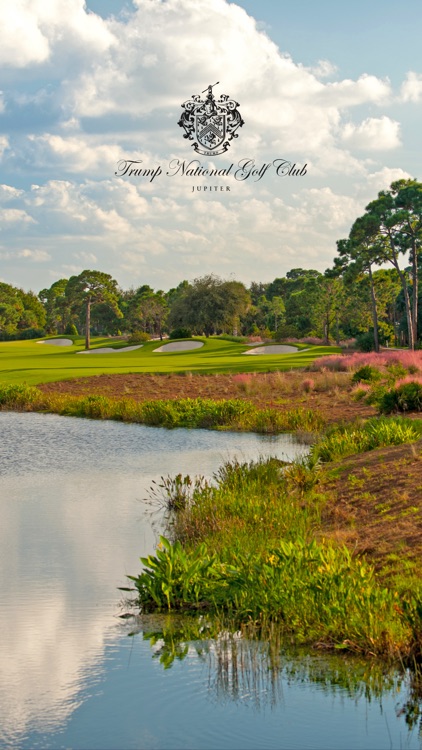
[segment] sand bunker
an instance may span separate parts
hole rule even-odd
[[[267,346],[263,345],[244,352],[244,354],[251,355],[258,355],[281,354],[292,354],[297,352],[298,350],[296,347],[287,345],[273,345]]]
[[[196,349],[201,347],[204,345],[203,342],[191,341],[179,341],[166,344],[154,350],[154,352],[165,352],[184,351]]]
[[[55,339],[40,341],[36,343],[58,346],[69,346],[73,345],[73,341],[69,339],[65,338],[57,338],[59,339]]]
[[[138,349],[142,347],[142,345],[137,345],[133,346],[130,346],[117,349],[109,347],[97,348],[98,349],[86,350],[77,352],[77,354],[101,354],[118,353],[122,353],[132,351]]]

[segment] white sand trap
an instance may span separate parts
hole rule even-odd
[[[86,350],[77,352],[77,354],[97,354],[122,353],[132,351],[143,347],[142,343],[141,345],[137,345],[125,347],[117,349],[109,347],[97,348],[98,349]]]
[[[165,352],[184,351],[196,349],[200,348],[204,345],[203,342],[193,341],[178,341],[176,342],[168,343],[154,350],[154,352]]]
[[[260,346],[250,350],[244,352],[244,354],[251,355],[258,355],[281,354],[292,354],[298,351],[297,347],[286,345],[272,345],[268,346]]]
[[[58,346],[69,346],[73,345],[73,341],[69,339],[65,338],[59,338],[55,339],[47,340],[37,342],[37,343]]]

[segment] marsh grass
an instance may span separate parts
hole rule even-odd
[[[328,430],[325,436],[312,447],[311,452],[314,459],[324,462],[334,461],[347,456],[372,450],[381,447],[414,442],[422,435],[422,420],[412,420],[401,417],[388,417],[370,418],[365,422],[334,426]]]
[[[321,527],[320,513],[325,501],[318,489],[320,466],[312,461],[296,469],[274,459],[246,464],[228,462],[215,474],[213,485],[191,494],[190,501],[172,514],[171,539],[162,537],[156,554],[143,559],[143,572],[131,578],[138,594],[138,603],[144,611],[204,611],[229,618],[238,626],[248,623],[275,623],[296,644],[313,642],[359,653],[394,656],[415,653],[419,636],[419,601],[389,588],[378,580],[373,567],[346,548],[323,539],[316,541],[314,532]]]
[[[68,416],[84,417],[96,419],[108,419],[139,423],[151,426],[221,429],[253,431],[263,433],[276,433],[300,430],[304,432],[318,432],[324,425],[324,420],[318,412],[301,408],[292,409],[283,413],[270,408],[261,410],[248,401],[240,399],[224,399],[218,400],[198,398],[194,399],[186,398],[181,399],[153,400],[139,402],[129,398],[115,399],[100,395],[78,396],[45,393],[34,387],[25,385],[0,386],[0,408],[50,412]]]

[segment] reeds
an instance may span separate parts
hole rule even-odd
[[[162,426],[168,428],[193,428],[226,429],[264,433],[276,433],[296,431],[319,432],[324,425],[324,420],[318,412],[299,407],[285,412],[280,412],[272,408],[260,409],[244,399],[225,399],[218,400],[198,398],[155,400],[140,402],[128,398],[114,399],[99,395],[81,396],[74,396],[44,393],[39,389],[25,385],[0,386],[0,408],[48,412],[67,416],[84,417],[96,419],[107,419],[139,423],[151,426]]]

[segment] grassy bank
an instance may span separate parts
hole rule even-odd
[[[306,432],[319,432],[324,425],[324,421],[320,415],[312,410],[299,407],[281,412],[269,408],[261,409],[242,399],[215,400],[211,399],[176,399],[144,401],[140,402],[132,399],[111,399],[104,396],[72,396],[53,393],[46,393],[35,387],[15,384],[0,387],[0,409],[9,409],[53,413],[61,415],[99,419],[108,419],[171,428],[183,427],[192,428],[224,429],[272,433],[301,431]]]
[[[422,653],[422,588],[415,575],[409,588],[409,578],[399,572],[393,577],[379,560],[376,568],[368,554],[356,554],[332,534],[327,518],[336,504],[336,496],[328,486],[332,463],[322,464],[317,455],[327,438],[314,447],[309,459],[286,466],[275,460],[244,465],[233,463],[224,465],[210,484],[179,477],[162,481],[160,498],[168,507],[168,538],[162,537],[156,554],[142,560],[144,571],[132,578],[143,610],[199,611],[227,617],[238,624],[275,622],[294,644],[309,643],[367,654],[420,660]],[[409,435],[397,419],[389,435],[382,426],[376,444],[406,443]],[[415,432],[422,433],[419,424]]]

